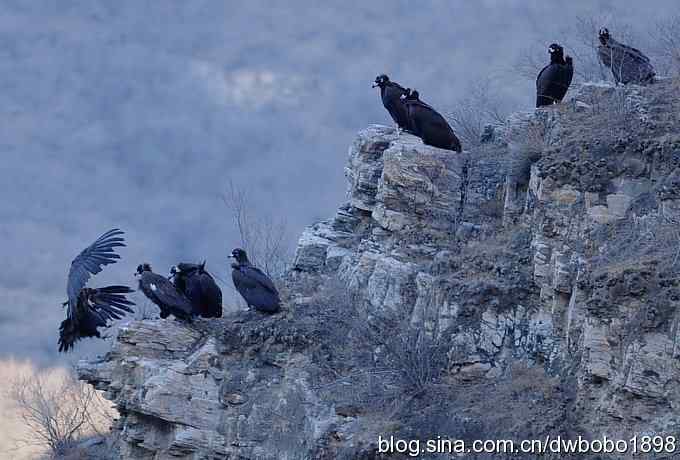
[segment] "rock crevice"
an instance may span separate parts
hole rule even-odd
[[[118,406],[121,456],[125,459],[304,458],[377,458],[377,435],[399,434],[410,438],[441,434],[463,438],[531,438],[548,434],[626,437],[643,433],[671,435],[680,429],[678,415],[680,264],[676,227],[680,220],[680,140],[675,82],[663,81],[649,87],[585,85],[575,88],[572,100],[551,108],[511,116],[504,125],[486,128],[482,146],[459,154],[423,145],[418,138],[379,125],[362,130],[349,149],[347,200],[332,218],[305,229],[286,279],[286,309],[272,318],[244,312],[189,326],[170,320],[132,322],[121,329],[110,353],[102,359],[80,363],[80,376],[102,390]],[[375,332],[404,339],[403,359],[411,368],[427,364],[417,376],[399,362],[390,340],[369,341]],[[412,356],[414,350],[436,356],[436,361]]]

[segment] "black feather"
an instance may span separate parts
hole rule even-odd
[[[232,266],[232,280],[237,290],[245,300],[248,305],[254,307],[256,310],[267,313],[275,313],[279,311],[281,302],[279,294],[274,284],[270,278],[260,270],[252,265],[248,260],[246,252],[241,249],[235,249],[232,254],[236,261]]]
[[[379,86],[380,90],[381,100],[383,105],[400,129],[410,131],[410,125],[407,111],[401,96],[408,95],[408,90],[397,83],[392,81],[385,75],[379,75],[375,80],[375,86]]]
[[[86,337],[100,337],[98,327],[107,327],[107,321],[111,319],[120,319],[127,313],[133,312],[130,306],[135,305],[124,296],[134,291],[127,287],[117,285],[97,289],[83,288],[78,297],[72,314],[67,316],[60,326],[59,351],[64,352],[70,350],[79,339]]]
[[[117,262],[121,257],[114,252],[116,248],[125,246],[124,239],[120,236],[124,233],[119,229],[112,229],[101,235],[96,241],[79,253],[71,263],[67,283],[67,290],[68,300],[64,303],[67,305],[66,318],[60,325],[59,352],[70,350],[78,340],[84,337],[100,337],[97,328],[107,326],[108,319],[119,319],[125,314],[133,311],[130,306],[135,305],[125,297],[133,291],[126,286],[115,285],[96,289],[85,287],[91,276],[100,273],[104,266]]]
[[[80,291],[84,287],[91,276],[102,271],[103,266],[114,263],[121,257],[115,253],[115,247],[125,247],[124,239],[118,236],[123,234],[124,232],[118,229],[112,229],[102,235],[92,244],[86,248],[72,261],[68,276],[67,291],[70,306],[76,301]]]
[[[222,292],[215,282],[213,278],[205,269],[204,264],[179,263],[174,276],[174,286],[190,300],[195,314],[207,318],[218,317],[222,317]]]
[[[562,101],[567,92],[573,78],[574,69],[572,60],[568,55],[565,59],[563,52],[563,48],[557,44],[551,44],[549,48],[550,52],[551,62],[540,71],[536,80],[536,107],[548,106]]]
[[[630,83],[645,84],[653,83],[655,79],[655,71],[648,57],[639,50],[619,42],[611,38],[607,29],[602,29],[599,34],[598,58],[602,64],[610,69],[616,83],[621,83],[626,84]]]
[[[192,306],[189,300],[179,291],[175,287],[168,279],[158,274],[151,272],[150,267],[142,270],[141,265],[137,272],[140,274],[139,284],[139,288],[145,295],[149,299],[160,308],[160,314],[161,318],[166,318],[171,314],[180,319],[191,320],[194,315]]]
[[[412,132],[421,138],[425,144],[444,149],[460,152],[463,150],[459,140],[445,118],[429,105],[420,100],[418,91],[414,90],[404,99]]]

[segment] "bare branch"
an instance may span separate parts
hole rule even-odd
[[[291,251],[288,244],[290,240],[288,226],[285,218],[276,219],[268,214],[258,214],[250,197],[252,192],[244,187],[239,187],[231,179],[222,197],[231,219],[235,230],[240,240],[240,245],[248,254],[251,261],[273,278],[278,278],[284,273],[291,256]]]
[[[101,433],[101,426],[109,426],[113,416],[112,409],[91,386],[77,380],[72,373],[62,373],[54,370],[41,373],[35,373],[17,377],[11,382],[6,394],[14,404],[20,419],[28,429],[27,434],[16,442],[21,445],[47,447],[54,457],[61,455],[74,446],[82,437],[95,433]]]
[[[654,46],[652,51],[657,58],[657,63],[660,73],[670,75],[678,75],[680,72],[680,14],[658,22],[652,30],[651,34],[652,42]]]
[[[491,79],[487,78],[478,81],[469,87],[465,96],[457,101],[455,108],[446,114],[455,132],[466,146],[478,146],[481,142],[482,134],[486,125],[493,124],[497,125],[504,123],[510,109],[502,105]]]

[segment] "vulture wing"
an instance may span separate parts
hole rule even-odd
[[[96,289],[94,291],[90,298],[93,310],[99,313],[104,317],[108,319],[119,319],[127,313],[133,313],[131,306],[136,305],[126,298],[126,294],[134,292],[132,289],[126,286],[115,285]]]
[[[222,293],[212,277],[206,270],[196,275],[196,283],[190,283],[198,285],[198,290],[200,290],[200,298],[203,316],[212,317],[222,317]]]
[[[253,306],[259,310],[273,313],[280,309],[280,301],[279,294],[270,278],[258,269],[251,266],[241,266],[232,270],[232,277],[235,287],[244,298],[248,304]]]
[[[61,323],[59,330],[59,352],[65,352],[71,349],[78,340],[85,337],[99,337],[97,328],[106,326],[109,319],[120,319],[127,312],[132,312],[131,306],[135,304],[126,298],[126,295],[134,291],[128,287],[115,285],[91,290],[82,291],[70,315]]]
[[[184,318],[192,316],[193,309],[189,300],[180,292],[176,288],[169,280],[162,276],[151,272],[143,272],[140,284],[144,294],[160,307],[162,312],[166,311],[176,316]]]
[[[120,237],[124,232],[118,229],[112,229],[102,235],[92,244],[86,248],[72,261],[68,276],[67,289],[69,308],[75,308],[75,304],[80,290],[85,286],[91,275],[97,274],[102,271],[103,266],[114,263],[121,257],[115,253],[115,247],[125,247],[124,238]]]
[[[248,277],[255,281],[256,284],[262,287],[266,290],[274,294],[278,295],[278,292],[274,284],[270,278],[263,272],[259,268],[252,266],[244,267],[244,271],[245,271]]]

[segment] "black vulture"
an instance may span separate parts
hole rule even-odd
[[[151,267],[147,262],[138,266],[135,275],[139,277],[139,288],[145,295],[149,299],[160,308],[160,318],[166,318],[171,314],[180,319],[191,321],[193,314],[193,310],[191,302],[180,292],[175,287],[171,281],[164,277],[153,272]]]
[[[377,76],[372,87],[379,87],[382,102],[394,121],[397,125],[397,134],[401,130],[410,131],[409,120],[408,115],[402,97],[408,94],[409,90],[404,88],[396,82],[392,82],[387,75],[383,74]]]
[[[86,337],[100,337],[97,327],[106,327],[108,319],[119,319],[128,312],[132,312],[131,306],[135,304],[127,299],[125,295],[135,291],[126,286],[115,285],[99,288],[89,288],[85,287],[90,277],[101,272],[104,266],[115,263],[120,257],[115,251],[115,247],[125,247],[124,240],[121,236],[124,232],[118,229],[112,229],[102,235],[92,244],[86,248],[72,261],[68,276],[67,287],[68,300],[62,304],[67,307],[67,317],[60,325],[59,352],[69,351],[79,339]]]
[[[550,63],[541,70],[536,80],[536,107],[548,106],[562,101],[572,81],[574,70],[572,58],[568,56],[565,57],[563,48],[559,45],[554,43],[549,46],[548,50],[550,55]]]
[[[598,56],[601,63],[610,69],[616,83],[628,84],[629,83],[646,84],[654,82],[655,72],[649,58],[637,49],[623,44],[610,37],[608,29],[601,28],[598,36],[600,43],[598,47]]]
[[[444,117],[429,105],[420,100],[418,91],[412,90],[404,99],[405,104],[409,118],[410,125],[415,135],[419,136],[425,144],[444,149],[460,152],[462,151],[461,143]]]
[[[194,309],[194,313],[200,316],[208,318],[218,317],[222,317],[222,292],[215,282],[213,278],[205,269],[205,260],[202,264],[181,263],[171,268],[171,277],[176,288],[189,299]]]
[[[256,310],[267,313],[277,313],[280,309],[280,299],[279,294],[272,280],[264,273],[259,269],[252,265],[248,259],[246,252],[242,249],[237,248],[233,250],[230,256],[236,260],[232,265],[232,280],[237,290],[245,300],[249,307],[253,306]]]

